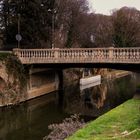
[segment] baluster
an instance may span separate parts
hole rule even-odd
[[[130,58],[130,50],[128,48],[128,62]]]
[[[137,49],[137,54],[136,55],[138,61],[139,59],[139,54],[140,56],[139,52],[139,49]]]
[[[106,58],[105,53],[105,49],[103,49],[102,52],[102,60],[103,62]]]
[[[74,61],[75,55],[75,53],[73,49],[72,51],[72,61]]]
[[[129,56],[129,51],[130,50],[126,49],[126,58],[128,62]]]
[[[45,50],[45,59],[49,58],[48,57],[48,50]]]
[[[126,62],[128,58],[127,53],[127,49],[125,49],[125,60]]]
[[[81,50],[81,61],[83,61],[84,53],[83,55],[83,50]]]
[[[135,63],[136,57],[136,49],[133,49],[133,57]]]
[[[78,56],[80,62],[80,50],[78,48],[77,52],[78,50]]]
[[[69,51],[69,57],[68,57],[70,61],[71,55],[71,50],[67,50]]]
[[[54,50],[50,50],[50,56],[51,60],[53,58],[53,54],[52,51]],[[55,51],[56,53],[56,50]]]
[[[36,52],[32,51],[32,57],[35,57],[35,53]]]
[[[137,53],[138,49],[136,47],[135,52],[135,59],[137,62]]]
[[[118,50],[116,48],[115,52],[116,50],[116,62],[118,59]]]
[[[90,58],[92,61],[92,49],[90,49]]]
[[[106,50],[106,58],[107,60],[109,56],[109,52],[107,48]]]
[[[65,59],[63,60],[67,59],[67,50],[65,50]]]
[[[28,58],[28,51],[26,51],[26,58]]]
[[[24,51],[22,49],[21,51],[21,57],[23,57],[23,55]]]
[[[74,60],[72,61],[76,61],[77,57],[77,53],[75,49],[74,52]]]
[[[104,49],[103,52],[103,61],[107,60],[106,59],[106,49]]]
[[[49,50],[49,58],[51,58],[51,50]]]
[[[62,55],[64,60],[65,58],[65,50],[61,51],[63,52]]]
[[[52,61],[53,57],[53,52],[51,51],[55,51],[56,53],[56,50],[50,50],[50,57]]]
[[[30,57],[30,53],[32,52],[28,51],[28,59],[30,59],[31,55]]]
[[[133,49],[131,49],[131,54],[130,52],[131,58],[130,62],[131,61],[133,61]]]
[[[42,50],[40,50],[40,60],[42,57]]]
[[[30,59],[31,55],[30,57],[30,54],[32,52],[27,50],[28,55],[28,59]]]
[[[53,57],[52,52],[54,50],[50,50],[50,58],[52,58]],[[56,51],[56,50],[55,49],[55,51]]]
[[[65,60],[65,50],[63,50],[63,60],[61,61]]]
[[[58,59],[60,56],[59,49],[58,51],[57,49],[58,55]],[[55,56],[55,51],[53,51],[53,59]]]
[[[40,54],[41,60],[42,58],[42,51],[41,49]]]
[[[100,57],[102,62],[104,58],[103,50],[104,52],[104,49],[100,49]]]
[[[121,55],[122,61],[125,61],[124,57],[125,59],[125,53],[123,48],[121,51],[122,57]]]
[[[121,53],[121,49],[119,49],[119,61],[121,61],[121,55],[122,57]]]
[[[50,60],[50,50],[48,50],[47,52],[47,56]]]
[[[132,57],[132,49],[130,49],[130,60],[128,61],[131,61]]]
[[[137,55],[138,53],[138,58],[140,61],[140,49],[138,49]]]
[[[47,56],[47,50],[45,50],[44,53],[44,58],[48,57]]]
[[[92,49],[92,59],[95,59],[95,54],[96,54],[94,49]]]
[[[105,61],[106,57],[106,49],[104,49],[103,52],[103,61]]]
[[[126,49],[124,49],[124,61],[126,61]]]
[[[65,57],[67,60],[67,50],[65,50]]]
[[[40,58],[40,51],[34,51],[39,53],[38,54],[39,60]]]

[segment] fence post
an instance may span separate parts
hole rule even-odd
[[[14,55],[19,56],[20,56],[19,53],[19,49],[18,48],[14,48],[13,51]]]
[[[112,60],[113,58],[113,51],[114,47],[109,47],[109,60]]]

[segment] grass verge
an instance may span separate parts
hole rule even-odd
[[[72,136],[66,139],[69,140],[110,140],[140,140],[140,100],[132,99],[128,101],[117,107],[93,121],[89,123],[83,128],[78,131]]]

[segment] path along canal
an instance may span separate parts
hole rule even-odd
[[[6,107],[0,109],[0,140],[42,140],[44,136],[48,134],[51,131],[47,129],[49,124],[56,123],[60,123],[65,118],[70,116],[70,114],[79,114],[87,121],[96,117],[106,112],[127,100],[132,97],[136,89],[136,85],[140,83],[139,79],[140,75],[136,74],[132,74],[121,78],[109,80],[104,81],[99,85],[84,89],[80,88],[78,84],[76,83],[69,86],[65,87],[63,92],[61,91],[60,93],[56,92],[46,95],[41,97],[21,104],[15,107]],[[59,99],[59,95],[61,95],[61,100]]]

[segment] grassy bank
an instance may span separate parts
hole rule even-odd
[[[114,109],[110,111],[104,115],[100,117],[94,121],[90,123],[84,128],[75,133],[74,135],[67,139],[68,140],[105,140],[109,139],[120,140],[140,140],[140,100],[132,99],[128,101]]]

